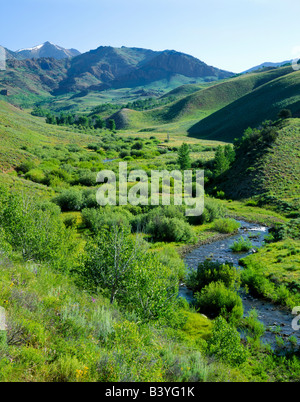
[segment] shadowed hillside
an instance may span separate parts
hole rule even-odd
[[[265,120],[274,120],[281,109],[286,108],[290,109],[295,116],[298,116],[300,112],[300,71],[295,72],[291,67],[284,67],[286,68],[273,70],[276,72],[284,72],[283,76],[272,80],[263,85],[259,86],[251,92],[231,103],[222,109],[200,121],[188,130],[189,135],[199,138],[208,138],[232,142],[236,138],[240,136],[242,131],[250,126],[255,127]]]
[[[274,129],[277,131],[277,137],[273,143],[266,143],[258,139],[251,140],[245,148],[238,152],[237,158],[233,165],[224,175],[220,176],[216,183],[220,189],[224,190],[227,196],[236,199],[248,198],[256,195],[267,194],[272,196],[276,199],[288,202],[299,208],[300,192],[300,186],[299,182],[300,172],[300,119],[290,119],[283,122],[281,128]]]

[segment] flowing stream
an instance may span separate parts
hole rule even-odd
[[[196,269],[199,263],[208,258],[213,261],[224,262],[230,262],[241,269],[243,269],[239,264],[240,259],[248,255],[253,253],[255,248],[263,247],[265,237],[268,233],[268,228],[264,226],[243,221],[239,221],[241,226],[237,234],[211,243],[200,246],[189,253],[185,257],[185,261],[189,268]],[[276,344],[276,336],[280,336],[284,339],[294,336],[297,340],[297,344],[300,345],[300,331],[295,331],[292,327],[292,323],[295,318],[291,311],[281,308],[270,302],[255,298],[241,290],[240,295],[243,301],[244,312],[244,316],[247,316],[251,309],[256,309],[258,314],[258,318],[265,326],[266,330],[265,334],[262,338],[262,341],[269,344],[274,348]],[[234,253],[229,247],[242,236],[250,239],[254,248],[250,252],[244,253]],[[181,285],[179,294],[190,302],[193,300],[193,296],[192,291],[188,289],[185,285]]]

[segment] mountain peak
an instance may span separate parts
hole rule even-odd
[[[15,53],[22,56],[22,58],[27,59],[35,59],[45,57],[51,57],[57,59],[57,60],[67,58],[73,57],[77,56],[81,54],[78,50],[74,49],[66,49],[60,46],[54,44],[49,41],[47,41],[42,44],[37,45],[31,48],[18,49]]]

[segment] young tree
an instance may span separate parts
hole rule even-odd
[[[282,109],[278,114],[278,118],[281,119],[287,119],[292,117],[292,113],[291,110],[287,109]]]
[[[224,147],[224,154],[230,165],[234,162],[235,158],[235,151],[233,147],[229,144]]]
[[[145,321],[155,320],[168,317],[172,313],[178,294],[178,275],[168,267],[160,262],[155,254],[149,252],[144,255],[143,261],[135,265],[129,278],[128,277],[127,291],[124,295],[123,302],[127,309],[135,311],[138,316]]]
[[[215,160],[214,165],[216,177],[223,173],[229,168],[230,164],[228,159],[226,158],[224,150],[224,147],[220,146],[218,146],[215,153]]]
[[[118,303],[130,311],[134,311],[139,318],[145,321],[156,320],[162,318],[168,318],[174,309],[178,294],[178,274],[162,263],[154,253],[148,251],[145,244],[140,236],[131,236],[130,229],[119,225],[115,225],[111,227],[103,229],[95,239],[88,242],[85,251],[86,251],[82,266],[79,272],[82,276],[86,286],[94,290],[105,289],[108,293],[111,305],[117,299]]]
[[[182,170],[186,170],[191,168],[190,151],[188,144],[184,143],[183,143],[179,149],[178,152],[178,157],[177,161],[180,166],[181,171]]]
[[[104,126],[104,120],[99,116],[98,115],[95,119],[94,124],[94,128],[96,129],[100,128],[98,129],[102,129]]]
[[[88,242],[86,248],[86,255],[81,272],[87,285],[91,288],[95,289],[100,288],[109,290],[110,296],[110,303],[113,303],[117,294],[124,291],[124,284],[130,272],[136,264],[142,260],[144,256],[144,250],[142,246],[141,238],[137,237],[133,239],[126,228],[115,225],[110,229],[103,229],[95,239]]]
[[[77,258],[78,247],[78,243],[75,237],[75,231],[66,228],[60,216],[60,211],[58,207],[51,203],[39,203],[35,200],[24,195],[12,194],[5,193],[0,199],[0,227],[4,229],[6,239],[14,251],[20,252],[25,260],[33,260],[38,262],[45,261],[51,263],[52,266],[61,269],[68,269],[72,266],[73,267]]]
[[[107,128],[112,131],[115,131],[116,129],[116,124],[114,119],[109,119],[107,123]]]
[[[78,125],[80,125],[84,127],[88,127],[90,124],[89,118],[86,116],[80,116],[78,119]]]

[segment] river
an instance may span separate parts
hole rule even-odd
[[[222,240],[218,240],[209,244],[205,244],[193,250],[186,255],[184,259],[188,267],[192,269],[196,269],[199,263],[208,258],[213,261],[224,262],[230,262],[241,269],[243,269],[239,264],[240,259],[254,252],[252,251],[245,253],[234,253],[229,247],[242,235],[244,238],[249,237],[253,245],[253,249],[264,246],[264,239],[268,232],[268,228],[260,225],[239,220],[241,226],[237,234],[226,238]],[[256,309],[258,315],[258,319],[265,325],[266,331],[263,337],[261,338],[264,343],[269,343],[273,349],[276,345],[276,336],[280,336],[284,339],[294,336],[297,340],[298,345],[300,345],[300,331],[295,331],[292,327],[292,322],[295,317],[291,312],[265,300],[255,298],[250,295],[245,293],[241,288],[240,295],[243,301],[244,312],[244,316],[247,316],[251,309]],[[190,302],[193,300],[193,294],[185,285],[181,285],[179,294]]]

